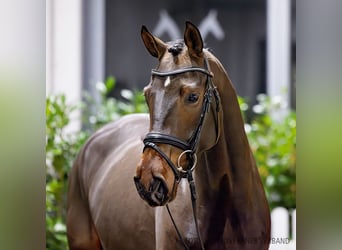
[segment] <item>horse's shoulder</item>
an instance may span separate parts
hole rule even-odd
[[[146,127],[147,123],[148,125],[149,118],[148,114],[131,114],[123,116],[121,118],[115,121],[109,123],[105,125],[96,132],[95,135],[103,133],[113,132],[117,131],[122,132],[122,130],[129,130],[133,127],[137,128],[142,127]]]
[[[130,137],[142,134],[143,136],[147,132],[149,121],[148,114],[129,114],[131,115],[126,115],[115,121],[109,123],[105,125],[99,129],[88,139],[87,144],[104,144],[107,146],[116,141],[123,139],[129,139]]]
[[[140,142],[142,137],[148,132],[149,119],[147,114],[130,114],[132,115],[127,115],[113,122],[108,123],[94,133],[87,141],[84,145],[78,156],[77,160],[81,160],[81,162],[87,162],[90,158],[95,159],[93,158],[99,157],[103,159],[109,156],[113,151],[118,150],[120,145],[121,146],[124,144],[136,144],[136,140]]]

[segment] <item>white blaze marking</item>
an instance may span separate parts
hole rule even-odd
[[[168,76],[165,81],[164,83],[164,87],[167,87],[171,82],[170,77]]]

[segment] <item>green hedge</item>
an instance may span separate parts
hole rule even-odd
[[[135,113],[148,112],[143,95],[140,91],[121,90],[122,101],[108,96],[109,92],[115,87],[115,78],[108,78],[106,82],[97,84],[97,89],[101,97],[95,114],[84,108],[95,103],[89,95],[85,95],[85,104],[69,105],[64,95],[50,96],[46,97],[46,249],[57,250],[67,249],[65,218],[66,197],[68,173],[79,150],[91,133],[105,124],[129,113]],[[252,117],[251,121],[245,124],[247,134],[258,165],[260,174],[265,188],[270,207],[281,206],[289,208],[295,208],[296,175],[295,171],[296,155],[295,151],[296,143],[296,114],[292,111],[287,114],[282,122],[277,122],[270,114],[279,110],[279,104],[273,104],[268,96],[258,95],[258,105],[253,107]],[[65,129],[70,123],[70,115],[77,110],[83,110],[87,129],[70,135],[65,133]],[[240,106],[244,116],[249,109],[247,103],[239,97]]]
[[[253,114],[251,121],[245,123],[245,127],[252,151],[256,160],[258,168],[266,193],[269,204],[271,209],[278,206],[286,207],[290,209],[296,207],[296,113],[291,110],[283,114],[281,121],[273,115],[283,111],[282,107],[283,103],[277,101],[277,99],[271,100],[271,98],[263,94],[257,96],[258,103],[252,108]],[[240,98],[240,106],[244,113],[248,110],[248,105]]]

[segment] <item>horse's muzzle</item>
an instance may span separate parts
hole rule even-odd
[[[154,176],[148,190],[146,188],[141,182],[139,177],[135,176],[134,179],[134,183],[141,198],[147,202],[150,206],[154,207],[158,206],[162,206],[166,204],[168,200],[168,189],[165,182],[161,179]]]
[[[168,189],[165,182],[162,179],[154,177],[153,178],[148,190],[146,188],[141,182],[139,177],[135,176],[134,178],[134,182],[137,189],[138,193],[142,199],[146,201],[149,205],[153,207],[158,206],[162,206],[166,204],[168,200]]]

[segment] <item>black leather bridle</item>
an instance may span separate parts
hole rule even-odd
[[[214,96],[216,103],[216,116],[217,118],[216,125],[219,126],[218,113],[220,110],[220,98],[217,90],[212,81],[213,76],[209,69],[208,70],[209,65],[205,57],[204,68],[198,67],[189,67],[178,69],[171,71],[163,72],[156,70],[151,71],[152,76],[161,76],[161,77],[177,75],[189,72],[199,72],[207,76],[205,87],[206,88],[200,116],[197,126],[188,140],[184,141],[174,136],[157,132],[151,132],[146,135],[143,141],[144,143],[144,150],[150,148],[158,152],[162,158],[166,161],[174,173],[175,179],[174,187],[176,182],[178,183],[183,178],[187,178],[190,187],[192,204],[195,223],[197,232],[201,245],[204,250],[204,246],[200,236],[197,222],[196,209],[196,194],[195,185],[192,174],[197,162],[196,152],[198,145],[205,117]],[[161,149],[157,144],[165,144],[174,146],[184,151],[179,155],[176,167],[171,160]],[[167,204],[166,206],[169,214],[179,237],[185,249],[189,249],[185,243],[175,223]],[[180,165],[180,160],[185,154],[188,158],[188,166],[184,168]],[[219,136],[218,128],[216,142],[217,142]]]
[[[204,121],[205,116],[209,109],[209,106],[212,101],[212,97],[215,96],[216,106],[216,111],[218,114],[220,107],[220,100],[218,92],[212,81],[213,74],[207,69],[208,65],[206,58],[205,60],[205,68],[195,67],[188,67],[179,69],[172,71],[163,72],[156,70],[152,70],[152,76],[171,76],[185,73],[190,72],[199,72],[204,74],[207,76],[206,85],[206,90],[204,94],[204,98],[203,102],[200,116],[199,121],[196,128],[193,132],[191,137],[186,141],[180,139],[171,135],[155,132],[148,133],[145,137],[143,141],[145,146],[144,150],[147,148],[151,148],[158,152],[166,161],[173,171],[175,176],[176,181],[179,182],[182,178],[186,178],[189,170],[193,168],[196,162],[196,151],[200,137]],[[178,148],[184,151],[183,152],[178,159],[178,167],[175,166],[169,158],[165,154],[156,144],[167,144]],[[190,161],[192,167],[185,169],[179,165],[181,157],[185,154],[187,154]]]

